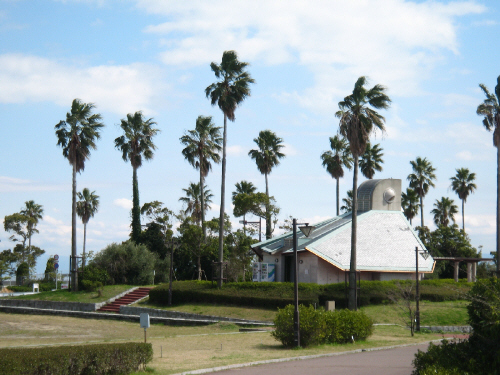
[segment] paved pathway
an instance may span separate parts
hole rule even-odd
[[[410,375],[413,370],[412,362],[415,354],[419,349],[424,351],[428,348],[428,343],[418,345],[379,350],[317,358],[259,365],[255,366],[232,369],[218,372],[211,374],[228,375],[259,375],[263,374],[284,375],[338,375],[342,374],[355,375]]]

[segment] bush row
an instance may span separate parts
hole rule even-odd
[[[216,303],[233,304],[245,306],[256,306],[268,308],[284,307],[289,304],[293,303],[294,295],[293,283],[269,282],[250,282],[228,283],[221,289],[217,289],[216,285],[208,281],[179,281],[173,283],[173,303],[178,304],[195,302],[204,303]],[[337,308],[347,308],[346,284],[342,283],[322,285],[307,283],[299,283],[299,300],[301,304],[319,306],[324,305],[326,301],[335,301]],[[452,280],[422,280],[420,286],[421,300],[436,301],[458,300],[463,299],[473,283],[461,282],[457,283]],[[409,283],[413,281],[397,281],[362,281],[360,286],[359,297],[360,306],[389,303],[388,294],[396,289],[396,283]],[[150,302],[160,305],[166,305],[168,300],[168,285],[162,285],[150,291]]]
[[[327,311],[323,309],[315,309],[311,306],[299,305],[299,311],[300,333],[300,343],[302,347],[317,344],[341,344],[360,340],[364,340],[373,333],[373,321],[363,313],[358,311],[343,310]],[[270,334],[287,347],[293,347],[295,338],[294,331],[294,305],[288,305],[283,309],[279,309],[274,321],[276,329]]]
[[[151,344],[147,343],[119,343],[117,344],[104,344],[32,348],[0,349],[0,374],[25,375],[34,375],[49,374],[54,375],[75,374],[125,374],[145,368],[146,364],[152,360],[153,352]]]

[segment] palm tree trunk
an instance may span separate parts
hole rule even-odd
[[[464,214],[464,199],[462,199],[462,218],[463,230],[465,234]]]
[[[86,245],[86,223],[84,223],[84,234],[83,247],[82,264],[82,268],[85,267],[86,259],[86,255],[85,251]]]
[[[197,272],[198,276],[197,280],[201,281],[201,273],[202,275],[201,268],[201,258],[200,254],[198,254],[197,259]]]
[[[357,190],[358,168],[358,156],[354,156],[354,166],[353,189],[352,212],[351,244],[351,256],[350,260],[349,281],[348,306],[349,310],[357,310],[357,297],[356,274],[356,253],[357,231]]]
[[[219,278],[217,282],[218,287],[221,288],[223,279],[223,269],[222,265],[223,259],[224,231],[224,224],[225,202],[225,186],[226,164],[226,154],[227,132],[227,116],[225,113],[224,116],[223,144],[222,170],[221,193],[221,200],[220,211],[219,226],[220,224],[219,233],[219,264],[220,270]]]
[[[339,178],[336,178],[336,215],[339,216],[340,214],[339,201],[340,203],[339,194]]]
[[[266,206],[266,239],[270,239],[271,237],[271,219],[269,203]],[[266,172],[265,174],[266,194],[269,200],[268,178],[268,174]]]
[[[500,149],[497,145],[497,209],[496,222],[497,226],[496,237],[496,267],[497,265],[496,274],[498,280],[500,277],[500,221]]]
[[[141,233],[140,208],[139,193],[138,184],[137,171],[137,167],[133,167],[133,196],[132,219],[132,240],[137,243],[139,241]]]
[[[203,242],[205,242],[206,238],[205,214],[204,190],[204,179],[201,166],[200,167],[200,190],[201,198],[200,196],[201,204],[201,221],[203,237]]]
[[[76,182],[76,163],[73,163],[72,176],[72,231],[71,252],[72,256],[71,273],[71,290],[77,292],[78,290],[78,282],[77,265],[76,230],[77,223],[76,222],[76,191],[77,187]]]
[[[422,230],[424,227],[424,222],[423,205],[423,197],[424,196],[420,195],[420,201],[421,217],[421,224]],[[420,190],[422,193],[423,189],[422,191],[423,188],[421,184],[420,185]]]

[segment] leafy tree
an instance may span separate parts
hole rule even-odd
[[[348,139],[354,162],[353,193],[353,203],[351,247],[350,267],[349,276],[349,309],[356,310],[356,250],[357,228],[357,198],[358,170],[359,158],[365,151],[371,133],[376,129],[385,130],[384,123],[386,119],[374,109],[385,109],[389,108],[391,100],[385,93],[386,88],[378,84],[369,89],[364,86],[367,82],[366,77],[362,76],[356,82],[352,94],[345,97],[343,101],[339,102],[339,110],[335,114],[340,120],[339,126],[341,135]]]
[[[251,270],[251,264],[254,254],[250,247],[257,240],[254,240],[250,237],[245,235],[240,229],[235,232],[233,232],[228,235],[225,241],[227,245],[228,258],[228,272],[227,279],[233,281],[237,281],[241,278],[242,281],[251,281],[251,272],[246,272]]]
[[[260,131],[258,138],[253,139],[259,149],[253,149],[249,151],[248,155],[255,160],[258,170],[265,176],[266,194],[269,198],[268,176],[271,172],[273,167],[279,165],[281,159],[286,156],[280,150],[285,147],[282,143],[283,139],[279,137],[273,132],[269,130]],[[271,216],[267,209],[266,212],[266,239],[270,239],[272,235],[271,225]]]
[[[16,270],[15,265],[19,260],[18,254],[14,253],[10,250],[3,250],[0,254],[0,282],[3,280],[8,279],[15,275]]]
[[[477,250],[470,244],[470,239],[466,233],[460,230],[458,226],[455,224],[448,226],[439,225],[437,229],[431,232],[428,228],[417,227],[420,239],[433,257],[478,257]],[[435,269],[440,278],[454,278],[454,266],[452,262],[437,262]],[[460,266],[460,273],[466,274],[466,264],[462,262]]]
[[[99,205],[99,196],[95,195],[95,191],[90,192],[88,188],[83,188],[82,192],[78,192],[78,197],[79,201],[77,203],[77,214],[81,219],[84,226],[83,256],[82,259],[82,266],[85,267],[86,261],[86,226],[90,218],[94,216],[98,209]]]
[[[63,151],[63,156],[67,158],[72,168],[72,241],[71,253],[73,261],[71,267],[71,281],[74,291],[78,291],[78,278],[76,260],[77,253],[76,234],[76,195],[77,191],[76,182],[76,172],[81,173],[84,169],[86,160],[90,157],[90,149],[96,150],[96,146],[95,141],[100,138],[100,129],[105,126],[101,121],[101,115],[92,113],[95,107],[94,103],[83,103],[78,99],[74,99],[71,107],[71,111],[66,114],[66,121],[62,120],[55,126],[56,134],[58,140],[57,145],[62,147]]]
[[[284,232],[289,232],[293,230],[293,219],[294,219],[292,215],[288,215],[284,220],[282,224],[279,227],[279,229],[286,231]]]
[[[28,245],[29,249],[31,249],[31,239],[33,233],[38,233],[38,230],[35,229],[39,221],[43,219],[43,206],[36,203],[32,200],[25,202],[25,208],[20,211],[20,214],[27,216],[29,219],[27,223]]]
[[[495,92],[492,94],[484,84],[479,85],[487,98],[477,107],[477,115],[484,116],[483,120],[483,124],[488,131],[493,131],[493,144],[497,149],[497,205],[496,224],[497,228],[496,233],[496,250],[497,254],[500,254],[500,76],[497,77],[497,84],[495,87]],[[500,278],[500,262],[497,262],[497,278]]]
[[[449,179],[452,181],[451,187],[453,191],[457,194],[462,201],[462,229],[465,230],[464,217],[464,205],[466,201],[468,196],[475,191],[477,187],[475,183],[475,173],[470,173],[468,168],[461,168],[456,170],[457,174]]]
[[[212,117],[197,116],[195,129],[188,131],[185,135],[180,138],[181,143],[187,146],[181,151],[187,161],[200,172],[200,180],[199,185],[201,188],[201,192],[200,196],[201,200],[201,221],[204,239],[206,238],[204,192],[205,179],[212,167],[211,161],[219,164],[222,139],[220,135],[220,127],[216,127],[212,122]]]
[[[405,217],[410,221],[410,225],[412,225],[412,219],[418,214],[419,206],[420,208],[419,201],[419,197],[415,191],[415,190],[407,187],[406,192],[402,192],[401,199],[401,203]]]
[[[153,141],[154,136],[158,134],[161,130],[154,128],[155,123],[152,118],[148,119],[144,118],[142,112],[139,111],[134,114],[127,114],[127,119],[122,119],[120,125],[124,133],[123,135],[115,139],[115,148],[119,149],[122,153],[122,158],[125,162],[130,161],[133,169],[133,189],[132,228],[131,239],[134,241],[139,241],[141,233],[139,190],[138,186],[137,169],[142,166],[143,157],[147,161],[153,158],[156,147]]]
[[[148,220],[147,229],[142,232],[140,243],[145,244],[151,252],[158,254],[160,260],[166,260],[168,263],[167,255],[171,249],[171,241],[173,237],[172,224],[172,218],[174,217],[174,213],[166,207],[164,207],[162,202],[156,201],[145,203],[141,209],[141,214],[145,216]]]
[[[121,244],[114,243],[97,253],[93,260],[89,261],[89,266],[93,266],[98,268],[107,272],[109,278],[106,283],[110,284],[148,285],[152,283],[153,279],[153,272],[155,265],[157,256],[148,250],[146,246],[141,244],[137,244],[132,241],[127,241]]]
[[[453,200],[446,197],[442,197],[441,200],[437,200],[434,204],[434,208],[431,212],[434,216],[434,221],[436,225],[449,226],[450,219],[455,223],[454,215],[458,213],[458,207],[455,205]]]
[[[185,192],[185,196],[178,199],[185,204],[186,208],[185,210],[186,214],[190,214],[196,224],[199,225],[202,219],[202,211],[201,202],[204,201],[204,211],[210,209],[210,205],[212,202],[211,198],[213,197],[210,190],[205,186],[203,190],[204,197],[201,196],[200,184],[195,183],[191,183],[187,189],[181,189]]]
[[[234,207],[233,214],[235,217],[239,217],[243,216],[244,226],[244,233],[246,236],[246,214],[252,211],[252,209],[254,202],[252,195],[256,192],[257,188],[250,182],[244,180],[235,184],[236,190],[232,194],[232,200]]]
[[[55,270],[54,266],[55,262],[54,258],[52,256],[47,259],[45,273],[44,271],[45,276],[44,277],[44,281],[47,282],[54,281],[55,279]]]
[[[410,161],[413,171],[408,177],[410,183],[410,187],[416,192],[420,199],[421,221],[421,227],[424,227],[423,202],[423,199],[428,192],[430,187],[435,187],[433,180],[437,179],[434,173],[436,169],[432,165],[426,158],[417,157],[415,161]]]
[[[385,155],[381,152],[384,150],[380,148],[380,144],[376,144],[371,146],[370,142],[367,142],[365,152],[361,156],[359,162],[359,166],[362,173],[365,177],[369,179],[373,179],[375,171],[382,171],[382,166],[383,162],[382,156]]]
[[[341,205],[341,211],[344,213],[350,212],[352,211],[353,203],[353,192],[352,190],[348,190],[346,194],[348,195],[346,197],[342,199],[343,205],[342,207]]]
[[[242,103],[251,93],[249,85],[255,82],[246,70],[248,63],[238,61],[237,53],[234,51],[224,51],[220,66],[213,61],[210,66],[218,81],[209,85],[205,90],[206,97],[210,99],[213,107],[216,103],[224,115],[223,146],[221,192],[220,223],[221,233],[219,233],[219,261],[222,266],[223,258],[223,245],[224,237],[222,232],[225,210],[225,188],[226,166],[227,123],[227,120],[235,121],[235,111],[238,105]],[[221,278],[218,282],[218,288],[222,287],[222,274]]]
[[[352,167],[353,160],[350,154],[349,145],[345,138],[336,135],[335,137],[329,137],[331,150],[326,151],[321,154],[322,164],[330,175],[336,180],[336,211],[338,217],[340,215],[339,190],[339,180],[344,177],[344,167],[350,170]]]

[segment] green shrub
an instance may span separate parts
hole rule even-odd
[[[121,343],[117,344],[102,344],[52,347],[30,348],[0,349],[0,374],[25,375],[37,375],[46,374],[57,375],[70,374],[74,375],[81,374],[126,374],[145,368],[146,364],[152,360],[153,352],[151,344],[143,343]]]
[[[315,310],[312,306],[299,305],[300,344],[303,347],[316,344],[338,344],[361,340],[364,340],[373,333],[373,321],[363,313],[358,311],[351,311],[346,309],[331,311],[326,311],[322,309]],[[295,345],[294,326],[294,305],[289,305],[283,309],[279,309],[274,321],[275,327],[275,331],[271,333],[273,337],[282,342],[285,347],[292,347]]]

